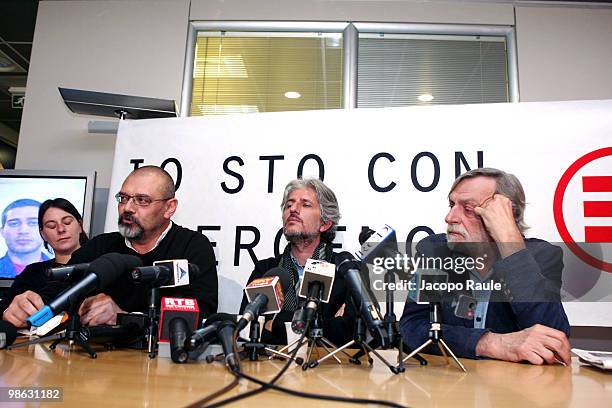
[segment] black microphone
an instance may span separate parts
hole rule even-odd
[[[91,326],[83,327],[81,329],[81,335],[89,339],[91,339],[99,343],[127,344],[135,340],[139,336],[144,336],[144,329],[135,322],[125,324]]]
[[[284,303],[284,293],[291,287],[291,277],[287,271],[279,267],[275,267],[267,271],[262,278],[256,279],[249,283],[245,289],[245,291],[250,302],[245,308],[242,316],[237,325],[237,330],[240,331],[245,328],[247,324],[253,320],[261,313],[275,313],[281,310]],[[276,276],[279,280],[275,280]]]
[[[17,329],[14,325],[7,321],[1,320],[0,323],[0,349],[3,349],[12,345],[16,339],[17,335]]]
[[[217,335],[218,339],[221,344],[225,358],[225,362],[232,372],[240,372],[239,361],[235,355],[233,346],[234,340],[234,332],[236,328],[236,324],[232,321],[226,320],[219,323],[217,330]]]
[[[297,334],[303,334],[308,323],[313,320],[316,311],[323,292],[323,287],[321,281],[311,281],[308,287],[308,295],[306,303],[295,311],[293,317],[291,324],[292,330]]]
[[[28,318],[27,321],[30,325],[39,327],[60,312],[70,310],[77,307],[83,298],[95,290],[102,290],[107,287],[112,283],[123,273],[137,266],[142,265],[141,259],[132,255],[126,255],[115,253],[109,253],[99,257],[91,263],[88,274],[73,286],[63,292],[56,298],[37,312]]]
[[[68,265],[62,266],[49,268],[46,270],[46,274],[49,280],[56,281],[65,281],[69,279],[73,280],[80,279],[89,268],[91,263],[78,263],[80,264]]]
[[[188,359],[188,355],[186,345],[186,340],[190,332],[189,326],[186,320],[181,317],[175,317],[169,322],[170,344],[171,358],[174,363],[186,363]]]
[[[188,352],[199,348],[200,347],[205,347],[215,339],[217,330],[220,323],[227,320],[235,323],[237,315],[219,312],[212,315],[204,322],[204,327],[193,332],[186,341],[185,344]]]
[[[195,264],[189,263],[185,260],[156,261],[153,266],[140,266],[135,268],[130,272],[129,276],[132,281],[140,284],[145,283],[155,287],[171,287],[184,286],[190,284],[190,278],[195,278],[199,277],[200,273],[199,267]]]
[[[390,344],[390,340],[388,334],[385,329],[378,302],[372,297],[361,276],[360,269],[360,263],[353,258],[351,254],[345,252],[338,254],[337,258],[340,262],[337,265],[337,273],[344,277],[351,297],[372,336],[379,340],[381,348],[388,348]]]

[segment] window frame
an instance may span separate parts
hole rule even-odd
[[[180,108],[180,117],[188,117],[191,110],[192,91],[196,41],[198,31],[205,31],[284,32],[304,32],[343,33],[343,40],[342,105],[344,109],[352,109],[357,107],[357,94],[359,34],[364,33],[446,35],[492,36],[505,37],[507,58],[508,92],[510,102],[519,102],[518,67],[516,45],[516,35],[514,26],[506,25],[476,25],[454,24],[412,23],[374,23],[352,22],[283,22],[279,21],[269,22],[219,21],[191,21],[188,28],[183,79]]]

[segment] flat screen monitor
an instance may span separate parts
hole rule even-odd
[[[83,225],[85,232],[89,234],[91,228],[96,172],[70,171],[20,170],[0,170],[0,214],[4,212],[6,207],[18,200],[28,199],[41,203],[46,200],[61,197],[70,201],[83,216]],[[7,245],[4,238],[4,234],[0,234],[0,262],[7,252]],[[53,257],[52,251],[46,251],[43,245],[41,259]],[[9,277],[0,277],[0,279],[12,279]]]

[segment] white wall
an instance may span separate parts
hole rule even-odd
[[[583,99],[612,99],[612,9],[549,8],[533,7],[516,7],[516,23],[520,93],[520,101],[533,101],[576,100]]]
[[[27,85],[28,98],[24,110],[18,148],[16,169],[98,170],[98,187],[109,187],[115,136],[87,133],[87,121],[98,118],[72,114],[64,104],[56,87],[64,87],[180,100],[184,56],[188,24],[189,0],[166,1],[40,1]]]

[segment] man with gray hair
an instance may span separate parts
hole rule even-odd
[[[476,261],[468,273],[447,269],[450,281],[462,282],[463,286],[477,302],[473,312],[473,320],[458,315],[449,302],[443,302],[441,309],[442,332],[444,340],[459,356],[471,358],[485,357],[515,362],[524,361],[536,364],[570,363],[569,324],[559,296],[563,263],[562,250],[546,241],[523,237],[527,227],[524,221],[525,195],[519,180],[513,175],[493,168],[482,168],[466,172],[455,180],[448,196],[450,210],[445,218],[448,233],[429,236],[420,242],[417,247],[418,256],[457,260],[470,258]],[[407,300],[400,323],[400,329],[405,342],[411,347],[418,348],[427,338],[430,325],[428,306]]]
[[[283,228],[283,233],[288,243],[281,256],[265,259],[257,262],[248,282],[261,277],[269,270],[278,266],[290,274],[293,286],[285,294],[286,300],[282,310],[264,325],[262,340],[267,343],[278,344],[286,344],[286,332],[284,322],[291,322],[294,311],[298,308],[297,288],[304,273],[304,269],[307,259],[323,260],[331,263],[335,262],[337,254],[333,252],[332,244],[340,217],[338,202],[333,191],[318,179],[293,179],[285,188],[281,205]],[[336,344],[342,344],[352,338],[353,320],[347,315],[342,317],[347,299],[346,286],[343,279],[336,275],[328,304],[322,303],[321,308],[323,329],[326,337]],[[247,303],[246,295],[242,300],[241,313]]]

